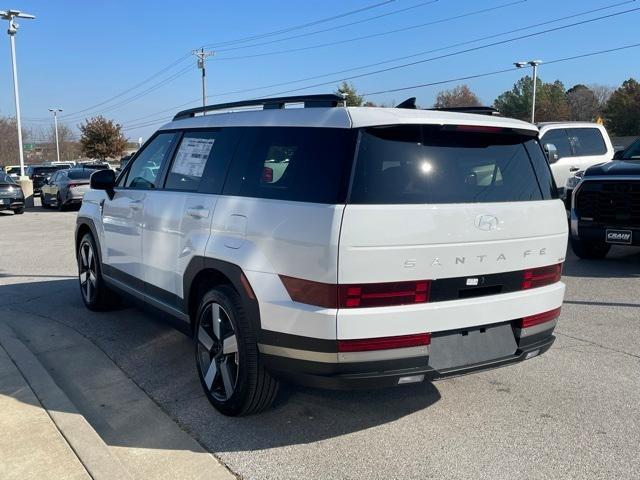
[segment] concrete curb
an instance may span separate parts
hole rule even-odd
[[[0,321],[0,342],[40,401],[54,423],[91,476],[95,479],[130,479],[131,477],[117,458],[112,455],[107,446],[91,426],[80,413],[68,397],[57,385],[27,346],[22,343],[10,326]]]

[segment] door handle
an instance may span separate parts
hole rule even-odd
[[[188,209],[187,208],[186,213],[190,216],[197,219],[201,219],[208,218],[210,213],[210,211],[209,210],[204,208],[205,207],[193,207]]]
[[[580,167],[578,166],[572,166],[569,168],[569,172],[576,172],[580,170]]]
[[[142,204],[141,201],[137,200],[135,201],[131,201],[129,204],[129,208],[136,211],[141,209],[142,208]]]

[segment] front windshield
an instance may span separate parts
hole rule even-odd
[[[640,160],[640,140],[639,140],[634,143],[625,151],[623,155],[623,159],[628,160]]]

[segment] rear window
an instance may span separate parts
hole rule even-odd
[[[533,163],[527,149],[538,152],[541,146],[530,136],[512,133],[456,131],[454,126],[404,125],[363,129],[358,152],[349,203],[360,204],[434,204],[530,201],[551,198],[554,188],[547,164]],[[536,168],[542,169],[541,175],[536,175]]]
[[[67,174],[69,179],[75,180],[84,179],[89,179],[91,175],[95,170],[91,169],[81,169],[77,170],[69,170]]]
[[[53,166],[49,167],[34,167],[33,169],[33,173],[38,175],[42,174],[46,174],[54,172],[60,169],[69,168],[67,167],[60,167]]]

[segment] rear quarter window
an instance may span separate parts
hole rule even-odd
[[[357,204],[432,204],[530,201],[551,198],[551,193],[554,189],[548,166],[534,166],[529,150],[536,154],[535,164],[545,159],[536,140],[529,136],[510,133],[494,133],[459,131],[438,126],[403,125],[362,129],[349,202]],[[541,176],[536,175],[537,168],[541,169]]]
[[[349,129],[292,127],[253,127],[245,130],[230,170],[224,190],[224,194],[262,198],[329,204],[344,203],[355,146],[356,131]]]

